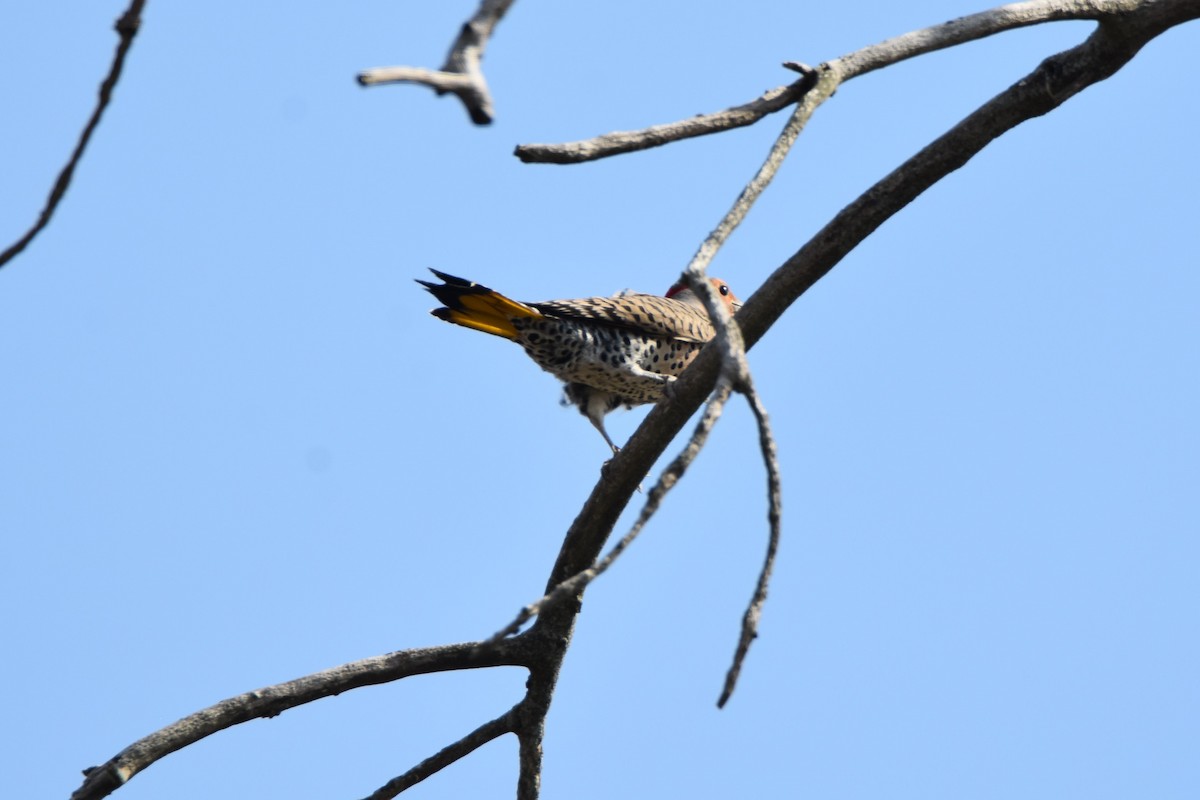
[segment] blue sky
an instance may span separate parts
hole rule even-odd
[[[386,651],[485,637],[539,594],[565,531],[607,455],[603,442],[518,348],[429,318],[431,299],[412,282],[432,266],[531,300],[667,288],[758,165],[783,121],[574,168],[522,165],[510,155],[515,143],[564,141],[672,120],[741,103],[792,78],[780,61],[816,62],[984,7],[965,3],[608,3],[601,9],[519,2],[499,29],[485,60],[498,111],[492,127],[473,128],[456,102],[413,87],[357,88],[357,70],[395,63],[435,66],[474,2],[298,4],[279,10],[228,3],[151,3],[114,100],[51,227],[0,274],[0,586],[6,782],[12,797],[66,797],[81,770],[179,717],[231,695]],[[1192,100],[1197,27],[1168,32],[1116,76],[1005,136],[881,228],[790,310],[750,357],[781,443],[786,534],[761,631],[729,707],[714,707],[766,542],[764,483],[748,411],[735,403],[705,452],[641,539],[588,594],[548,723],[544,796],[1186,798],[1200,793],[1200,543],[1200,324],[1195,237],[1198,113]],[[1024,30],[910,62],[847,84],[817,113],[777,180],[711,268],[744,297],[847,202],[970,110],[1091,30],[1074,22]],[[524,673],[501,670],[432,676],[352,693],[216,735],[136,776],[119,797],[360,797],[520,699]],[[39,3],[10,10],[0,32],[4,108],[0,236],[6,246],[30,224],[89,111],[116,42],[110,27],[124,3]],[[504,738],[415,789],[407,797],[510,797],[514,791],[516,743]],[[609,417],[618,442],[645,416],[637,411]]]

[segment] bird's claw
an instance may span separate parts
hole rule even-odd
[[[609,458],[602,463],[600,471],[603,478],[607,479],[608,475],[613,459]],[[637,487],[637,491],[644,494],[644,490],[642,485],[640,482]],[[614,458],[619,451],[619,448],[613,446],[613,452]]]

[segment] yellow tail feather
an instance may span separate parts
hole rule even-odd
[[[440,308],[433,311],[434,315],[446,321],[465,327],[513,340],[517,337],[515,328],[509,321],[501,318],[476,316],[469,313],[447,308]]]
[[[512,323],[513,319],[538,318],[543,316],[540,312],[529,306],[510,299],[484,286],[434,270],[434,274],[443,280],[443,284],[419,281],[423,285],[443,303],[445,307],[434,309],[431,313],[442,320],[512,340],[517,339],[517,331]]]

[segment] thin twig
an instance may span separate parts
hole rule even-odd
[[[409,788],[431,776],[489,742],[505,734],[515,732],[515,722],[519,705],[502,715],[482,725],[459,740],[447,746],[434,755],[424,760],[405,773],[392,779],[368,796],[365,800],[390,800]]]
[[[128,8],[118,19],[114,27],[120,37],[109,72],[100,87],[97,103],[67,163],[61,171],[37,220],[31,228],[14,243],[0,254],[0,268],[25,249],[28,244],[47,226],[70,185],[75,171],[91,138],[112,98],[113,91],[121,74],[126,56],[140,27],[142,13],[146,0],[132,0]]]
[[[463,25],[440,70],[404,66],[371,68],[360,72],[356,79],[363,87],[404,82],[425,85],[433,89],[437,95],[452,93],[461,100],[473,122],[478,125],[488,125],[494,120],[494,106],[481,64],[489,40],[496,26],[516,0],[481,0],[480,5],[471,19]]]
[[[731,385],[746,396],[756,419],[767,476],[769,533],[767,555],[750,602],[744,615],[739,642],[718,703],[722,709],[734,690],[750,645],[757,634],[758,626],[777,552],[780,535],[782,490],[778,467],[777,447],[765,408],[754,386],[746,354],[746,345],[739,327],[729,315],[704,276],[703,260],[712,257],[719,242],[709,251],[703,246],[685,274],[692,288],[699,293],[718,327],[718,340],[722,349],[722,358],[718,385],[725,387]],[[741,197],[720,225],[730,230],[746,209],[739,209]],[[781,140],[789,135],[786,128]],[[771,153],[779,149],[777,142]],[[756,181],[764,174],[761,169]],[[762,185],[769,181],[769,174]]]
[[[744,614],[739,642],[721,694],[717,704],[722,709],[735,689],[742,665],[752,642],[757,636],[759,620],[764,606],[780,540],[782,513],[782,491],[779,470],[777,445],[770,426],[768,415],[752,382],[748,375],[740,387],[750,405],[758,426],[760,445],[767,477],[769,536],[766,556],[751,600]]]
[[[756,419],[767,474],[769,535],[767,555],[750,602],[744,615],[739,642],[718,703],[722,709],[734,690],[750,645],[757,634],[758,626],[777,552],[780,535],[782,490],[778,467],[777,447],[765,408],[754,386],[746,354],[746,346],[740,330],[717,297],[708,281],[704,279],[704,261],[713,255],[723,238],[710,249],[701,248],[686,274],[689,283],[700,295],[717,325],[722,357],[719,386],[731,385],[746,396]],[[741,197],[719,228],[732,229],[748,207],[740,208]],[[778,140],[771,155],[780,149]],[[754,179],[759,180],[767,166]],[[781,140],[789,135],[786,128]],[[770,180],[769,174],[761,185]],[[711,235],[706,243],[716,238]]]
[[[698,115],[681,121],[634,131],[617,131],[583,141],[558,144],[534,144],[518,145],[513,153],[523,162],[569,164],[647,149],[671,142],[751,125],[768,115],[789,107],[807,92],[815,80],[815,73],[810,72],[802,78],[790,84],[769,90],[759,97],[747,103],[710,114]]]
[[[774,178],[793,145],[816,109],[833,94],[837,84],[827,73],[818,77],[817,71],[801,66],[806,71],[806,78],[812,78],[812,84],[774,142],[763,164],[739,195],[731,208],[717,226],[706,238],[684,271],[692,276],[690,280],[694,290],[702,289],[704,282],[704,273],[718,250],[747,215],[753,205]],[[713,308],[724,304],[716,303]]]

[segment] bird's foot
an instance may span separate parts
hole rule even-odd
[[[601,473],[603,478],[607,479],[611,464],[613,459],[610,458],[604,461],[601,466]],[[644,493],[643,487],[640,482],[636,489],[640,493]],[[619,450],[619,448],[613,446],[613,453],[614,459]]]
[[[676,386],[677,378],[674,376],[665,376],[667,379],[663,382],[662,387],[663,399],[669,401],[673,400],[676,396]]]

